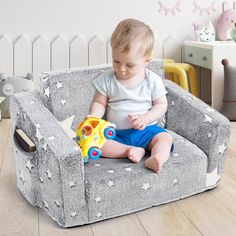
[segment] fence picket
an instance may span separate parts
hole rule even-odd
[[[32,44],[33,50],[33,63],[32,61],[33,68],[33,72],[37,72],[48,71],[50,70],[50,60],[51,62],[50,53],[50,44],[46,37],[43,35],[39,35],[33,42],[33,46]]]
[[[32,45],[31,43],[25,35],[22,35],[15,41],[14,46],[14,64],[13,74],[16,75],[25,76],[28,72],[32,72]]]
[[[7,76],[9,76],[13,74],[13,45],[9,38],[7,36],[3,35],[0,38],[0,73],[4,73]]]
[[[14,43],[5,35],[0,35],[0,72],[4,73],[8,76],[15,75],[21,75],[25,76],[26,73],[31,72],[39,72],[53,70],[67,69],[71,67],[76,67],[99,64],[110,63],[112,62],[112,53],[110,43],[110,41],[106,42],[98,35],[95,35],[89,42],[85,40],[83,36],[77,34],[70,43],[59,34],[51,43],[44,35],[40,35],[31,43],[26,35],[20,35]],[[167,39],[161,42],[160,38],[155,38],[154,51],[154,58],[172,58],[177,62],[181,62],[181,43],[171,34]]]
[[[70,68],[75,67],[83,66],[87,66],[88,64],[88,44],[84,39],[82,36],[77,35],[71,42],[70,45]]]
[[[89,65],[104,64],[106,63],[106,44],[103,39],[100,38],[100,36],[96,35],[89,41]]]
[[[181,45],[177,39],[173,36],[171,34],[163,43],[163,56],[164,58],[173,59],[177,62],[181,62]]]
[[[69,46],[66,40],[60,35],[58,35],[51,43],[51,70],[69,69]]]

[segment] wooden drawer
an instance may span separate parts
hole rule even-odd
[[[200,66],[206,68],[211,69],[212,67],[212,51],[210,49],[206,49],[202,48],[201,50],[200,48]]]
[[[185,47],[184,45],[184,62],[185,62],[196,65],[200,66],[200,55],[199,48],[194,47],[186,45]]]
[[[185,45],[184,48],[184,61],[188,63],[192,64],[206,68],[211,69],[212,59],[212,54],[210,49],[195,47],[187,45]]]

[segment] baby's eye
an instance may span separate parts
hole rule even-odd
[[[136,65],[131,64],[127,64],[128,69],[129,68],[132,68]]]
[[[119,61],[113,60],[114,63],[119,64]]]

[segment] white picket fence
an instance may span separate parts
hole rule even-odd
[[[3,73],[8,76],[15,75],[25,76],[29,72],[39,72],[76,67],[91,65],[108,63],[111,62],[111,52],[110,43],[102,39],[99,35],[95,35],[91,40],[87,41],[80,35],[75,35],[72,40],[68,40],[62,35],[58,35],[51,41],[43,34],[36,37],[32,42],[27,35],[21,35],[13,42],[5,35],[0,36],[0,73]],[[173,58],[176,62],[181,62],[181,44],[175,37],[171,36],[162,42],[156,39],[154,53],[155,57],[168,58]]]

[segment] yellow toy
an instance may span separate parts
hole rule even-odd
[[[84,162],[88,162],[89,159],[94,160],[98,159],[100,157],[101,153],[101,148],[104,144],[106,141],[106,139],[114,139],[115,135],[116,135],[115,128],[115,124],[113,124],[108,121],[95,117],[88,117],[84,119],[84,120],[79,126],[76,133],[76,141],[80,147],[82,151],[82,155],[84,159]]]

